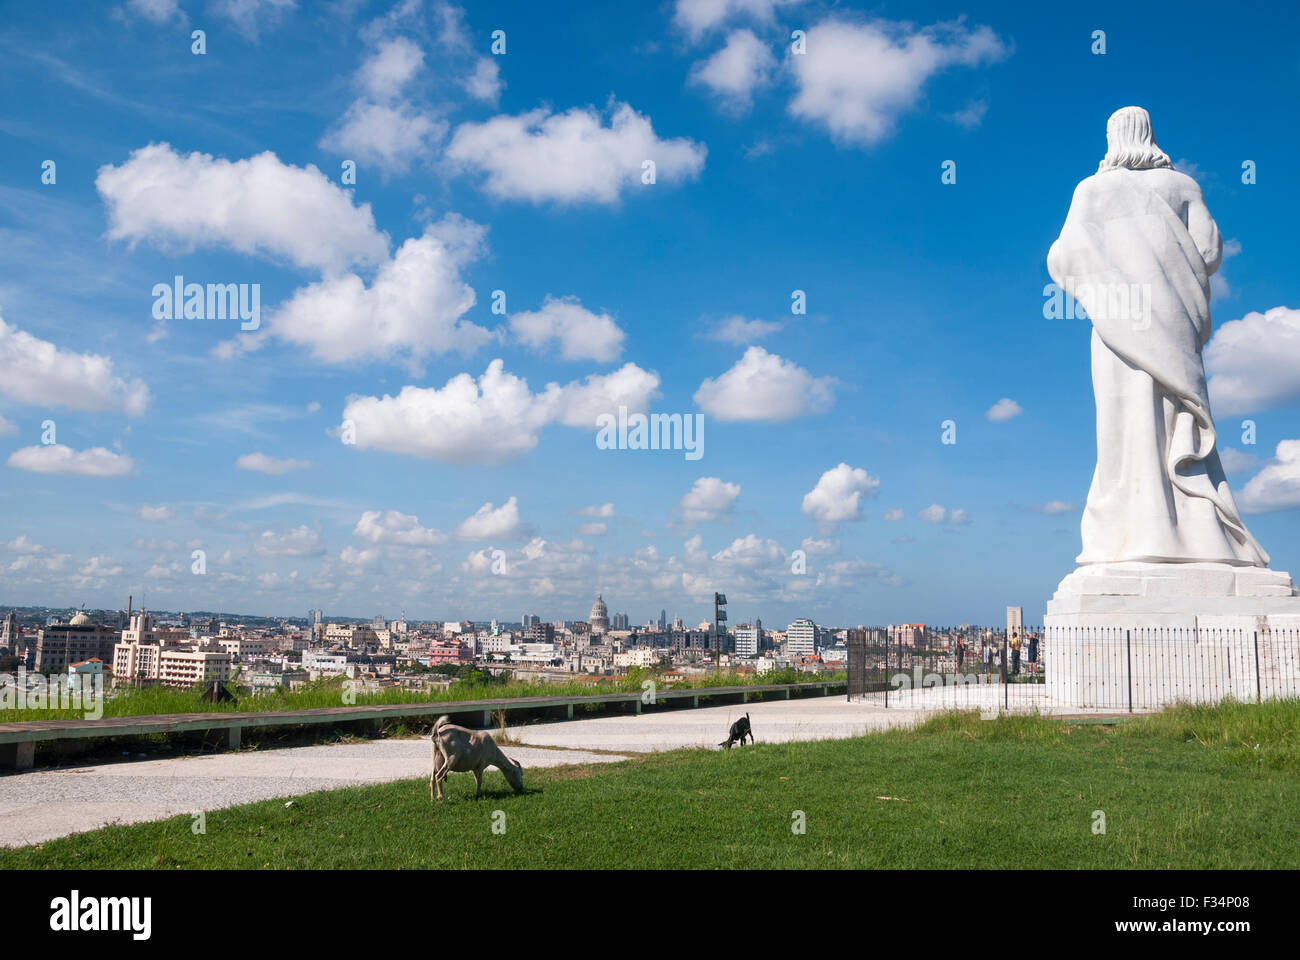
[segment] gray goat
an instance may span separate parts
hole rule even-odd
[[[452,724],[446,715],[436,721],[431,738],[433,770],[430,782],[431,800],[442,798],[442,783],[450,772],[470,772],[474,774],[476,785],[475,799],[481,795],[483,771],[490,766],[495,766],[500,770],[516,793],[523,793],[522,769],[519,763],[506,757],[488,732],[476,731]]]

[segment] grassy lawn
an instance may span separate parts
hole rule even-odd
[[[1110,727],[1020,716],[981,721],[976,714],[946,714],[913,731],[889,731],[846,740],[793,744],[765,744],[728,751],[676,751],[620,763],[525,772],[526,795],[514,796],[495,769],[485,776],[485,797],[474,802],[472,776],[452,775],[447,801],[431,805],[426,779],[339,790],[208,813],[206,835],[192,835],[190,817],[97,831],[18,850],[0,851],[0,868],[471,868],[824,868],[1296,868],[1300,860],[1300,702],[1180,709]],[[1105,811],[1106,834],[1093,834],[1093,811]],[[806,834],[792,832],[795,810],[806,816]],[[505,812],[505,833],[493,833],[494,810]]]

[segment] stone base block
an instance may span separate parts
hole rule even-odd
[[[1300,598],[1289,575],[1264,568],[1211,564],[1122,563],[1082,566],[1065,578],[1047,607],[1043,652],[1049,695],[1080,707],[1125,710],[1157,709],[1178,701],[1215,702],[1228,698],[1248,701],[1300,695]]]

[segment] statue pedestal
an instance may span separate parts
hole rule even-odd
[[[1300,598],[1289,574],[1263,568],[1215,563],[1160,563],[1126,562],[1081,566],[1065,578],[1047,607],[1043,653],[1049,696],[1071,705],[1119,710],[1157,708],[1179,700],[1213,702],[1230,697],[1245,701],[1300,695]]]

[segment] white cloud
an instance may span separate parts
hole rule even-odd
[[[918,512],[918,517],[933,524],[948,524],[958,526],[966,525],[969,521],[969,515],[967,511],[959,508],[948,510],[936,503]]]
[[[253,546],[254,551],[262,556],[273,557],[294,557],[317,556],[325,552],[320,533],[305,525],[285,531],[265,530],[257,537]]]
[[[99,169],[95,184],[107,207],[110,239],[151,242],[168,253],[187,253],[197,248],[228,248],[243,254],[277,257],[300,267],[334,271],[353,263],[372,264],[385,259],[389,238],[378,230],[369,204],[354,205],[352,194],[336,185],[313,165],[302,168],[284,164],[270,151],[234,162],[195,152],[182,156],[165,143],[137,149],[121,166],[105,165]]]
[[[136,14],[156,24],[163,24],[174,18],[183,17],[176,0],[128,0],[127,8]]]
[[[864,497],[875,497],[881,482],[862,468],[853,468],[843,462],[822,474],[814,488],[804,496],[801,508],[804,514],[824,524],[834,524],[844,521],[861,519],[860,500]]]
[[[741,492],[740,484],[725,482],[716,477],[703,477],[696,480],[692,488],[680,501],[680,506],[685,522],[691,526],[701,523],[713,521],[730,512]]]
[[[560,115],[543,108],[515,116],[499,115],[481,123],[467,122],[457,127],[444,153],[452,170],[484,175],[484,189],[495,198],[539,203],[577,204],[582,203],[617,204],[623,191],[642,188],[643,161],[655,162],[657,186],[695,179],[703,168],[707,148],[686,138],[659,139],[648,118],[625,103],[615,103],[607,126],[594,108],[574,108]]]
[[[60,444],[27,446],[13,452],[6,461],[9,466],[37,473],[58,474],[92,477],[114,477],[127,476],[134,471],[134,463],[129,456],[114,453],[104,447],[92,447],[81,452]]]
[[[1228,322],[1219,327],[1204,353],[1212,409],[1219,415],[1247,414],[1273,407],[1292,404],[1300,399],[1300,310],[1279,306],[1262,313],[1250,312],[1240,319]]]
[[[1263,513],[1300,507],[1300,439],[1282,440],[1277,446],[1275,458],[1247,482],[1236,499],[1243,511],[1249,513]]]
[[[1259,458],[1252,454],[1229,447],[1222,447],[1218,450],[1222,467],[1227,474],[1241,473],[1254,468],[1259,462]]]
[[[272,29],[296,6],[295,0],[210,0],[209,5],[211,12],[229,21],[235,29],[249,41],[256,42],[264,31]]]
[[[25,534],[18,536],[13,540],[3,544],[4,548],[11,552],[28,555],[44,553],[49,552],[47,548],[30,540]]]
[[[751,320],[739,315],[730,315],[717,322],[708,333],[708,338],[740,346],[744,346],[773,333],[781,329],[782,323],[775,321]]]
[[[580,381],[574,381],[561,387],[551,384],[547,385],[547,396],[551,399],[558,421],[570,427],[595,429],[598,416],[602,414],[617,415],[620,406],[625,406],[630,413],[647,411],[651,399],[658,396],[659,377],[656,373],[645,370],[630,362],[608,374],[590,375]]]
[[[467,93],[475,100],[495,105],[499,98],[502,87],[497,59],[491,56],[483,56],[476,59],[473,72],[464,79],[462,84]]]
[[[1048,515],[1058,515],[1072,513],[1077,509],[1073,504],[1058,500],[1053,500],[1040,505],[1036,505],[1033,509],[1038,512]]]
[[[540,310],[517,313],[510,317],[510,325],[516,337],[525,344],[536,349],[543,349],[553,342],[559,342],[562,357],[567,360],[592,360],[598,362],[612,362],[620,356],[626,336],[610,315],[603,313],[598,314],[584,308],[576,297],[555,298],[548,295]]]
[[[441,531],[421,526],[417,516],[403,514],[394,509],[382,513],[378,511],[367,511],[362,514],[353,531],[354,535],[378,544],[389,544],[405,546],[432,546],[446,542],[447,538]]]
[[[358,72],[358,79],[367,94],[377,99],[388,99],[398,96],[419,71],[424,63],[424,53],[419,46],[407,37],[398,36],[388,38],[380,42],[377,48],[363,63]]]
[[[582,524],[578,528],[580,534],[587,536],[602,536],[606,534],[607,530],[607,525],[602,522],[591,522]]]
[[[146,505],[142,505],[137,512],[138,517],[143,520],[151,522],[164,522],[169,521],[175,516],[175,512],[172,507],[164,505],[154,506]]]
[[[774,10],[780,6],[795,6],[804,0],[676,0],[673,18],[674,24],[686,31],[693,42],[699,40],[705,34],[729,22],[741,19],[749,19],[764,25],[774,23]]]
[[[893,508],[885,510],[884,519],[887,521],[894,522],[902,520],[905,514],[903,508]]]
[[[969,129],[979,126],[987,112],[988,106],[987,100],[979,99],[971,101],[963,108],[949,115],[948,118],[960,126]]]
[[[236,466],[241,469],[278,476],[286,474],[294,470],[307,469],[313,465],[312,461],[289,458],[276,458],[261,452],[255,452],[239,456],[236,461]]]
[[[356,446],[362,449],[379,449],[453,463],[502,464],[535,448],[540,431],[553,421],[594,430],[597,413],[616,411],[621,403],[636,411],[644,410],[659,384],[658,376],[630,364],[605,376],[591,376],[564,386],[549,383],[542,393],[532,394],[526,380],[504,371],[501,359],[494,359],[480,379],[464,372],[450,379],[442,388],[404,387],[397,396],[349,398],[342,415],[355,426]]]
[[[805,369],[758,346],[750,346],[736,364],[716,379],[706,378],[694,395],[694,400],[704,412],[720,420],[780,422],[826,411],[833,403],[833,377],[814,378]]]
[[[599,505],[592,505],[586,506],[577,511],[579,516],[608,519],[615,516],[614,503],[606,503]]]
[[[115,374],[112,359],[101,355],[66,351],[0,320],[0,392],[25,404],[62,407],[84,411],[114,411],[136,416],[145,413],[151,398],[147,386],[140,380],[128,381]]]
[[[465,540],[478,540],[509,539],[519,535],[521,531],[521,523],[518,509],[517,498],[512,496],[500,508],[495,508],[491,502],[484,503],[475,513],[461,522],[456,529],[457,536]]]
[[[17,425],[8,420],[2,415],[0,415],[0,436],[7,436],[18,432]]]
[[[1009,398],[1002,398],[986,411],[985,416],[991,422],[1005,422],[1022,414],[1023,410],[1018,403]]]
[[[408,171],[417,158],[431,154],[447,132],[448,124],[408,101],[400,100],[394,103],[378,103],[361,99],[353,102],[337,124],[322,137],[319,145],[324,149],[356,161],[361,165],[372,165],[386,172],[401,173]]]
[[[689,76],[689,83],[707,87],[726,111],[735,114],[742,114],[751,109],[754,91],[769,84],[777,62],[768,45],[747,29],[734,30],[728,37],[725,46],[708,58],[694,65]]]
[[[484,227],[451,214],[438,223],[428,226],[422,236],[408,239],[395,254],[380,267],[368,288],[360,276],[350,273],[328,278],[300,289],[271,316],[267,329],[276,337],[308,348],[317,359],[329,363],[342,363],[364,358],[388,359],[403,353],[415,361],[429,354],[440,354],[452,351],[471,352],[490,340],[490,332],[462,318],[476,302],[475,292],[463,279],[460,271],[482,253]]]
[[[927,81],[938,72],[953,66],[976,66],[1006,57],[1009,49],[988,26],[968,29],[958,21],[925,27],[879,20],[858,24],[832,16],[807,30],[807,54],[786,57],[798,90],[788,109],[792,115],[826,127],[837,142],[869,146],[892,135],[899,115],[915,106]]]

